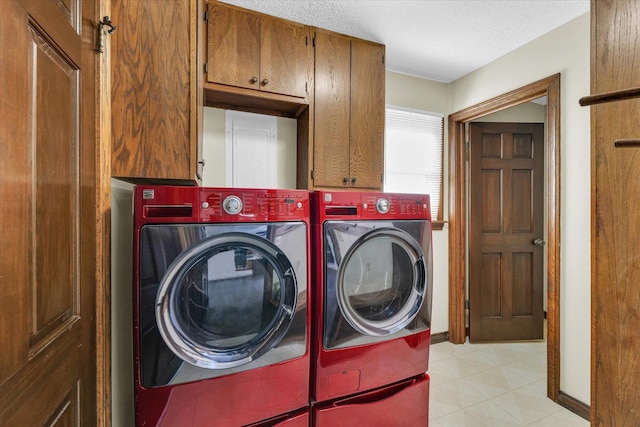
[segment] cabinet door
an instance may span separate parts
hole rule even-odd
[[[640,0],[627,0],[625,1],[592,1],[592,29],[594,33],[592,37],[592,56],[599,59],[592,62],[593,69],[592,74],[596,88],[593,93],[600,93],[631,88],[640,86],[640,50],[637,46],[640,42],[640,33],[636,30],[640,25]]]
[[[301,97],[306,97],[307,68],[309,43],[309,27],[304,25],[264,16],[261,19],[260,62],[260,89],[270,92]]]
[[[116,177],[160,179],[197,180],[198,144],[198,109],[203,107],[198,102],[197,55],[196,0],[141,0],[134,2],[122,0],[112,0],[112,19],[123,36],[111,38],[111,71],[112,91],[111,95],[112,121],[112,176]]]
[[[315,38],[315,113],[313,167],[313,186],[318,187],[348,187],[349,169],[350,77],[350,39],[333,34],[317,31]]]
[[[218,2],[212,2],[209,8],[208,31],[207,39],[208,47],[208,67],[207,78],[209,82],[254,89],[260,89],[260,16],[254,13],[248,12],[224,5]]]
[[[593,140],[594,172],[595,188],[591,190],[595,209],[592,248],[592,334],[593,338],[592,373],[592,425],[640,425],[640,401],[637,395],[637,385],[640,381],[637,353],[640,343],[638,309],[640,302],[638,290],[640,283],[640,260],[638,256],[640,245],[640,200],[638,196],[640,185],[640,141],[640,124],[637,119],[640,115],[640,99],[603,104],[592,107],[592,118],[595,122]]]
[[[383,163],[385,89],[384,46],[360,41],[354,39],[351,43],[350,135],[350,173],[349,182],[351,187],[377,189],[381,189],[382,183]]]

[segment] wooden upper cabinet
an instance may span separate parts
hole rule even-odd
[[[636,30],[640,24],[640,3],[634,0],[617,2],[601,1],[592,1],[592,60],[592,94],[599,94],[632,88],[640,87],[640,50],[638,46],[640,42],[640,34]]]
[[[201,124],[203,103],[202,86],[202,72],[198,62],[197,27],[199,22],[197,0],[139,0],[134,2],[113,0],[111,17],[118,30],[110,37],[111,76],[112,88],[111,96],[112,122],[112,177],[158,180],[179,180],[197,182],[201,180]]]
[[[220,4],[216,2],[211,4],[209,8],[207,45],[208,43],[208,65],[207,80],[211,82],[246,88],[255,89],[259,88],[258,81],[260,74],[260,17],[256,14]]]
[[[313,187],[337,187],[348,186],[350,170],[350,138],[349,134],[350,120],[350,68],[351,46],[349,38],[334,34],[318,31],[315,36],[315,128],[313,158]]]
[[[308,59],[310,46],[309,27],[304,25],[256,13],[214,1],[209,4],[207,44],[208,49],[207,60],[207,82],[303,98],[307,97],[307,81]]]
[[[317,30],[315,36],[315,107],[313,163],[313,188],[382,189],[385,91],[384,46],[325,31]]]
[[[351,40],[351,98],[350,107],[351,111],[350,140],[350,183],[351,187],[382,189],[382,182],[384,158],[383,146],[384,142],[385,98],[385,71],[384,62],[385,46],[361,41]]]

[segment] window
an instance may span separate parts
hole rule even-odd
[[[385,175],[384,190],[388,192],[430,194],[432,221],[442,221],[442,191],[443,137],[444,119],[442,114],[387,106],[385,122]]]

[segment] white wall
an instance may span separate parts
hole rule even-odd
[[[205,162],[202,185],[209,187],[225,187],[225,110],[216,108],[205,107],[203,123],[203,157]],[[292,189],[296,188],[297,123],[295,119],[277,117],[277,188],[287,188]]]
[[[112,426],[127,427],[134,425],[133,346],[132,316],[133,273],[133,185],[112,178],[111,201],[111,333],[112,412]]]
[[[455,112],[554,74],[561,73],[561,82],[560,193],[561,199],[560,242],[561,246],[560,265],[561,273],[560,340],[561,370],[560,387],[563,392],[585,403],[590,403],[590,152],[590,113],[588,108],[579,107],[578,99],[590,93],[590,17],[588,13],[450,84],[450,113]]]
[[[437,82],[403,74],[387,71],[386,76],[386,104],[389,105],[439,113],[445,115],[445,141],[447,141],[446,116],[449,111],[449,103],[448,84]],[[432,334],[448,331],[448,228],[445,223],[444,229],[433,231],[432,235],[433,241],[433,306],[431,328]],[[443,195],[443,211],[446,220],[448,192],[445,184]],[[447,163],[445,160],[443,176],[448,177]]]

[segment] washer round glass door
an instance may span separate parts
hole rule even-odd
[[[404,328],[416,317],[423,303],[426,284],[426,273],[422,249],[412,236],[402,230],[395,228],[379,228],[368,232],[355,241],[344,256],[337,271],[337,299],[341,312],[350,325],[360,333],[371,336],[385,336],[395,333]]]
[[[294,316],[297,300],[297,285],[293,267],[285,255],[272,243],[255,235],[233,232],[209,237],[193,245],[180,254],[168,267],[160,283],[156,300],[156,319],[159,331],[169,348],[181,359],[195,366],[212,369],[225,369],[251,362],[278,344],[286,333]]]

